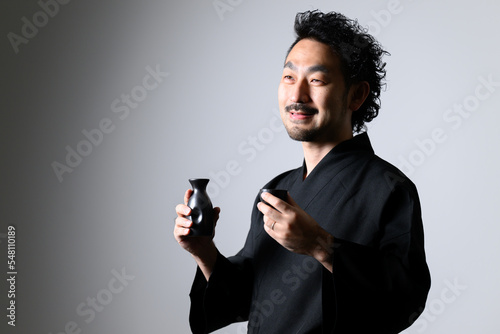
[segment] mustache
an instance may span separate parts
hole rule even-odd
[[[318,109],[311,107],[301,103],[294,103],[285,107],[284,110],[287,112],[289,112],[293,110],[296,111],[303,111],[306,113],[311,114],[318,113]]]

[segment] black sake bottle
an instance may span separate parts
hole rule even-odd
[[[198,179],[189,179],[189,181],[192,186],[193,192],[187,204],[191,209],[191,215],[186,218],[190,219],[193,222],[189,236],[212,236],[214,232],[214,212],[212,204],[206,190],[209,179],[204,179],[200,178]]]

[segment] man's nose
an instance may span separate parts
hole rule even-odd
[[[309,91],[309,87],[306,80],[301,80],[296,82],[292,89],[293,89],[290,99],[293,103],[306,103],[310,101]]]

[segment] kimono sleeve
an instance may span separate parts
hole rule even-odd
[[[197,271],[190,294],[191,306],[189,319],[192,332],[196,334],[201,333],[208,333],[228,325],[235,322],[244,321],[248,319],[252,289],[252,275],[248,259],[237,255],[228,259],[219,253],[216,262],[214,269],[210,277],[208,282],[198,267]]]
[[[331,291],[334,297],[329,299],[329,312],[334,312],[336,333],[398,333],[411,325],[423,310],[430,286],[430,277],[425,258],[424,239],[419,200],[415,189],[405,186],[395,188],[389,195],[381,212],[379,228],[378,245],[374,247],[361,245],[355,243],[337,239],[333,255],[333,267],[332,280],[324,280],[324,291]]]

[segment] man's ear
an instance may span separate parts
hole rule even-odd
[[[364,81],[360,81],[362,82],[356,83],[351,85],[348,98],[348,107],[351,111],[355,111],[359,109],[362,105],[366,99],[369,94],[370,90],[369,82]]]

